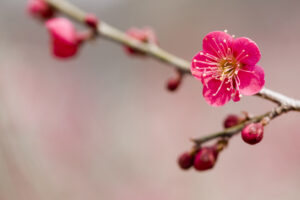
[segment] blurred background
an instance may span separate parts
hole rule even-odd
[[[256,146],[248,146],[237,136],[231,140],[229,148],[221,154],[217,164],[213,170],[202,173],[192,170],[185,172],[179,169],[176,162],[179,154],[191,147],[190,138],[203,136],[222,129],[222,121],[227,114],[246,110],[253,114],[260,114],[272,108],[272,104],[256,97],[245,97],[238,103],[230,103],[220,108],[212,108],[203,100],[201,83],[188,76],[177,93],[170,93],[165,90],[165,83],[175,72],[168,66],[150,58],[145,59],[128,57],[120,46],[101,39],[84,46],[76,59],[62,61],[54,59],[49,52],[49,40],[47,32],[42,23],[29,17],[25,10],[27,0],[1,0],[0,5],[0,159],[0,200],[142,200],[183,200],[209,199],[218,200],[229,199],[233,200],[298,199],[300,194],[300,152],[299,113],[290,113],[274,120],[266,129],[264,141]],[[123,30],[133,27],[152,26],[156,32],[161,46],[169,51],[186,59],[191,59],[202,47],[202,38],[210,31],[227,29],[232,35],[249,37],[259,44],[262,54],[262,58],[259,64],[265,68],[267,87],[296,98],[300,98],[299,86],[300,4],[299,0],[183,0],[70,0],[75,4],[98,15],[101,19]]]

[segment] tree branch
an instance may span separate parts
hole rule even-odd
[[[190,74],[190,62],[180,58],[162,49],[154,44],[148,43],[144,43],[137,40],[128,36],[123,32],[113,27],[102,21],[101,21],[97,27],[96,30],[99,36],[120,44],[125,45],[144,53],[156,59],[166,63],[178,70],[184,74]],[[286,96],[284,95],[266,88],[264,88],[255,96],[257,96],[275,103],[279,105],[273,110],[262,115],[257,116],[247,120],[235,126],[213,134],[200,138],[191,140],[197,145],[195,146],[200,146],[204,143],[217,138],[222,138],[226,137],[229,138],[240,132],[247,124],[252,123],[258,122],[266,118],[270,120],[284,113],[291,111],[300,111],[300,101]],[[74,20],[82,24],[85,24],[85,18],[87,13],[80,9],[75,6],[66,0],[44,0],[55,9],[68,16]]]
[[[192,139],[193,142],[198,146],[199,146],[204,143],[217,138],[230,138],[235,135],[239,133],[245,126],[251,123],[256,123],[266,118],[269,121],[275,118],[276,117],[281,115],[287,112],[294,110],[294,108],[292,107],[282,106],[278,106],[271,111],[261,115],[253,117],[235,126],[225,129],[222,131],[215,133],[196,139]]]
[[[174,67],[178,70],[185,74],[190,74],[190,62],[180,58],[162,49],[154,44],[142,43],[137,40],[126,35],[126,34],[102,21],[100,22],[97,28],[97,31],[99,35],[114,42],[124,45],[129,46],[146,54],[152,57],[168,64]],[[70,17],[80,23],[85,24],[85,17],[87,13],[65,0],[45,0],[48,4],[57,10]],[[278,93],[264,87],[257,95],[258,96],[278,104],[279,105],[288,105],[299,111],[300,109],[300,101],[291,98]]]

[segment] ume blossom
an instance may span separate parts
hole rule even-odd
[[[259,49],[255,42],[248,38],[243,37],[235,39],[230,35],[225,32],[215,31],[206,35],[203,40],[203,50],[196,54],[192,60],[191,73],[204,84],[203,95],[208,104],[215,106],[221,106],[231,100],[235,101],[239,101],[242,95],[253,95],[259,92],[265,84],[264,75],[264,69],[257,65],[257,64],[261,57],[261,54]]]

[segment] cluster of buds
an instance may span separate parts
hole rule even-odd
[[[47,29],[50,35],[50,43],[51,47],[52,55],[57,58],[64,59],[71,58],[76,56],[80,48],[84,42],[93,39],[98,33],[99,20],[95,15],[91,14],[86,14],[84,21],[86,26],[87,26],[91,29],[87,31],[77,31],[73,23],[69,19],[61,17],[55,17],[56,12],[54,8],[49,5],[46,0],[29,0],[28,2],[27,9],[30,15],[40,19],[44,22]],[[148,44],[153,45],[158,45],[157,37],[155,33],[152,29],[148,27],[140,28],[131,28],[126,31],[126,35],[131,38],[136,42]],[[168,80],[166,86],[167,90],[172,91],[176,91],[180,84],[181,84],[183,75],[181,71],[176,71],[176,76]],[[127,54],[136,56],[145,57],[146,53],[125,44],[124,49]]]
[[[269,121],[265,118],[261,121],[256,123],[252,123],[248,124],[242,129],[241,136],[244,142],[253,145],[258,143],[263,139],[264,127],[268,122]],[[250,119],[247,113],[244,113],[244,116],[240,116],[232,114],[227,116],[225,120],[224,121],[224,128],[229,128],[237,125]]]
[[[214,167],[216,162],[218,158],[219,153],[226,147],[228,143],[227,139],[223,139],[218,141],[215,145],[211,146],[201,147],[197,147],[193,148],[190,152],[186,152],[181,155],[178,160],[178,163],[181,169],[186,170],[191,168],[192,167],[198,171],[203,171],[211,169]]]
[[[227,146],[230,136],[220,139],[217,143],[212,146],[206,146],[202,147],[201,144],[197,144],[190,152],[186,152],[181,155],[178,160],[178,163],[181,169],[185,170],[189,169],[193,167],[198,171],[202,171],[211,169],[214,167],[217,160],[220,152]],[[250,123],[245,126],[244,127],[241,132],[241,136],[244,142],[249,143],[247,144],[253,145],[258,143],[262,140],[264,131],[264,126],[269,122],[268,118],[264,118],[260,122],[254,123]],[[243,115],[239,115],[231,114],[226,117],[223,123],[224,128],[232,128],[251,119],[247,113],[243,111]]]

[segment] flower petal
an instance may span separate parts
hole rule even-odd
[[[203,74],[205,77],[205,74],[210,74],[210,71],[214,69],[212,68],[217,68],[216,66],[217,64],[207,52],[206,54],[202,51],[201,51],[195,55],[192,61],[191,68],[191,72],[193,76],[201,81],[203,81]]]
[[[57,57],[62,58],[66,58],[74,56],[77,52],[80,44],[78,36],[74,26],[73,25],[68,19],[62,18],[53,18],[55,19],[48,20],[46,24],[46,28],[47,27],[51,37],[52,48],[53,54]]]
[[[53,54],[57,57],[62,58],[66,58],[70,57],[75,56],[78,50],[78,45],[74,45],[69,43],[64,42],[61,40],[57,39],[53,39],[52,43],[53,47],[52,48]]]
[[[255,66],[244,66],[243,69],[239,70],[238,75],[239,80],[240,78],[240,83],[239,87],[241,94],[246,95],[253,95],[259,92],[262,88],[264,86],[265,82],[264,76],[265,76],[263,68],[257,65]]]
[[[231,47],[232,49],[232,44],[233,38],[228,34],[222,31],[213,31],[215,32],[211,32],[206,35],[203,40],[203,51],[206,53],[208,53],[215,56],[215,57],[220,58],[224,57],[232,52]],[[230,47],[230,51],[229,49]]]
[[[74,44],[78,42],[77,37],[76,31],[74,26],[72,23],[72,22],[65,18],[54,18],[52,19],[51,19],[46,22],[46,26],[49,32],[52,36],[53,38],[62,40],[63,42]]]
[[[224,80],[223,83],[219,80],[213,79],[213,78],[209,80],[206,85],[204,85],[203,91],[203,95],[207,103],[213,106],[221,106],[228,102],[231,98],[232,90],[230,88],[229,90],[227,89],[232,87],[231,86],[230,83],[226,83],[227,81],[227,79]],[[222,83],[222,87],[221,85]]]
[[[261,54],[259,49],[256,43],[250,39],[245,37],[241,37],[234,40],[233,45],[233,54],[235,58],[243,64],[248,65],[256,65],[260,59],[261,58]]]
[[[240,101],[240,97],[241,99],[240,95],[240,91],[239,90],[235,90],[232,94],[232,99],[235,103],[236,102]]]

